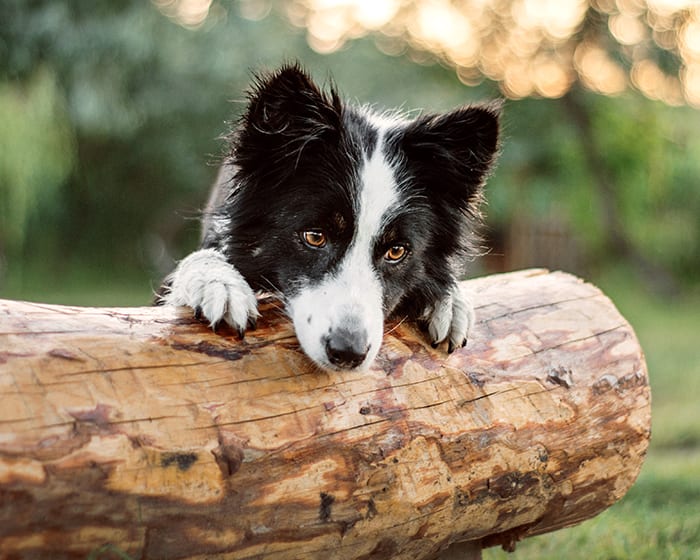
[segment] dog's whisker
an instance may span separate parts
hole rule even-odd
[[[281,300],[282,296],[278,295],[283,293],[281,289],[274,284],[271,280],[264,275],[261,275],[261,281],[265,284],[270,288],[270,293]]]
[[[396,323],[393,327],[388,330],[384,332],[384,335],[388,335],[392,333],[401,326],[404,322],[408,320],[408,316],[405,316],[400,319],[398,323]]]

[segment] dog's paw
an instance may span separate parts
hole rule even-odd
[[[163,297],[164,303],[177,306],[187,306],[193,309],[198,317],[204,317],[214,329],[222,320],[243,335],[248,324],[254,325],[259,314],[255,294],[241,274],[233,266],[229,264],[221,253],[213,249],[205,249],[194,252],[181,261],[169,279],[170,287]]]
[[[452,353],[455,348],[466,346],[470,331],[475,321],[475,315],[473,307],[470,301],[464,297],[459,287],[455,285],[444,297],[437,302],[426,320],[427,330],[433,347],[437,347],[441,342],[448,340],[448,352]]]

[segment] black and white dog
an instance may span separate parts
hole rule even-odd
[[[461,293],[456,280],[473,247],[482,186],[497,156],[499,105],[465,106],[444,114],[425,114],[411,120],[396,114],[377,114],[368,108],[345,105],[334,90],[320,89],[300,66],[292,63],[271,74],[258,76],[241,122],[229,137],[230,148],[205,212],[201,248],[186,257],[166,280],[162,293],[162,303],[189,306],[214,326],[223,320],[241,333],[258,318],[255,291],[262,290],[278,294],[293,322],[301,347],[318,366],[331,370],[365,368],[373,361],[382,343],[384,319],[390,316],[407,317],[423,323],[434,346],[446,341],[449,351],[465,344],[474,319],[473,306]]]

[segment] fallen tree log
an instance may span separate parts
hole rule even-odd
[[[411,324],[391,325],[374,369],[366,372],[329,373],[316,370],[300,351],[289,324],[272,302],[262,302],[263,317],[243,341],[227,329],[214,334],[183,308],[94,309],[0,301],[0,558],[78,558],[120,553],[120,558],[351,559],[417,559],[438,557],[452,542],[469,541],[468,550],[500,543],[509,549],[521,538],[573,525],[599,513],[624,495],[637,476],[647,448],[650,429],[650,397],[644,357],[631,327],[598,289],[564,273],[525,271],[464,282],[476,303],[477,325],[468,346],[449,355],[431,348]]]

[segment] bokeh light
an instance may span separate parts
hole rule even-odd
[[[700,98],[700,3],[692,0],[324,0],[292,0],[284,4],[284,12],[294,24],[307,30],[309,44],[319,52],[327,53],[339,49],[348,41],[364,35],[374,35],[379,49],[389,54],[406,54],[425,60],[426,55],[453,66],[464,84],[477,84],[485,77],[498,82],[505,96],[517,98],[533,95],[552,98],[563,96],[576,82],[604,95],[618,95],[631,86],[648,97],[674,105],[685,103],[698,105]],[[679,62],[676,74],[659,65],[658,54],[661,49]]]
[[[439,60],[454,67],[460,80],[469,85],[477,84],[485,78],[497,82],[506,97],[518,98],[534,95],[549,98],[561,97],[576,83],[604,95],[617,95],[632,87],[648,97],[673,105],[685,104],[700,106],[700,3],[696,0],[290,0],[280,3],[269,0],[240,0],[236,4],[241,15],[248,19],[263,19],[275,8],[281,10],[292,24],[306,30],[309,46],[320,53],[332,53],[353,39],[372,34],[380,51],[394,56],[406,54],[416,61]],[[181,25],[190,28],[198,28],[224,8],[215,0],[152,0],[159,10]],[[659,52],[678,62],[672,70],[659,64]]]
[[[209,15],[212,4],[212,0],[152,0],[161,12],[185,27],[192,28],[196,28],[202,25]]]

